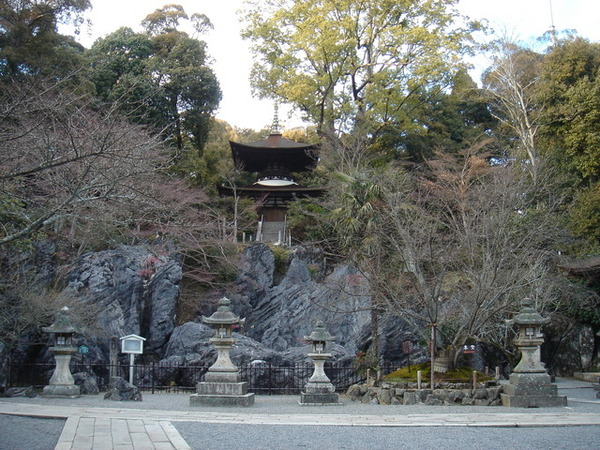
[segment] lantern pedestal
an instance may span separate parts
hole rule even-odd
[[[76,385],[69,366],[72,356],[77,350],[72,344],[73,336],[76,332],[75,328],[71,325],[69,317],[69,309],[65,306],[59,313],[55,322],[48,327],[41,328],[44,331],[50,333],[54,336],[54,343],[56,344],[48,349],[54,355],[56,366],[48,386],[44,386],[42,396],[50,398],[75,398],[81,396],[80,387]]]
[[[80,391],[80,387],[76,385],[48,385],[43,388],[42,396],[46,398],[78,398],[82,396]]]
[[[50,384],[44,387],[42,395],[49,398],[75,398],[81,396],[80,390],[80,386],[75,385],[69,366],[72,355],[76,352],[76,348],[72,347],[50,347],[50,352],[54,354],[56,365],[54,372],[49,382]]]
[[[567,396],[559,396],[557,386],[550,383],[551,379],[541,361],[541,346],[544,341],[541,326],[548,321],[541,316],[534,310],[530,301],[525,299],[522,310],[512,322],[519,326],[518,337],[514,342],[521,354],[521,359],[510,376],[509,383],[502,386],[504,391],[501,395],[502,405],[509,407],[546,407],[567,406]]]
[[[255,393],[247,393],[247,383],[243,382],[239,383],[216,383],[202,382],[197,385],[197,394],[190,395],[190,406],[239,406],[248,407],[254,405],[254,399]]]
[[[214,364],[209,368],[204,381],[197,384],[196,389],[197,393],[190,396],[190,405],[221,406],[250,406],[254,404],[255,393],[247,393],[247,382],[241,382],[240,372],[230,359],[230,350],[235,341],[232,335],[232,329],[234,325],[243,324],[243,320],[233,314],[229,306],[230,302],[228,298],[223,298],[217,311],[209,318],[203,317],[203,321],[216,327],[216,336],[210,340],[217,350],[217,358]]]
[[[247,382],[241,382],[241,376],[239,371],[230,359],[229,352],[234,342],[234,338],[213,338],[210,340],[216,347],[218,354],[216,362],[210,367],[205,377],[205,381],[198,383],[196,387],[197,393],[190,396],[190,405],[227,406],[251,406],[254,402],[254,393],[247,393]]]
[[[314,373],[308,381],[303,392],[301,392],[300,405],[310,406],[315,405],[340,405],[339,399],[339,395],[335,392],[335,388],[327,376],[324,371],[324,362],[333,355],[329,353],[308,353],[308,356],[313,360],[314,366]]]
[[[324,368],[325,361],[333,355],[325,351],[328,342],[335,339],[325,330],[324,322],[318,321],[313,332],[309,336],[305,336],[306,340],[311,343],[313,352],[306,354],[314,362],[314,370],[313,374],[307,383],[303,392],[301,392],[300,405],[317,405],[321,406],[330,405],[340,405],[339,399],[339,395],[335,392],[335,388],[325,373]]]
[[[504,393],[501,393],[502,405],[509,407],[524,407],[528,408],[535,407],[548,407],[567,406],[567,397],[558,395],[558,390],[556,385],[550,383],[551,378],[547,373],[541,374],[514,373],[510,375],[509,384],[503,385]]]

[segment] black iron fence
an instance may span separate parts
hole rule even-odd
[[[107,391],[111,375],[121,376],[128,381],[132,375],[134,385],[144,392],[192,392],[208,370],[208,365],[182,365],[157,362],[141,365],[118,364],[113,366],[106,364],[88,364],[72,363],[70,367],[77,383],[88,377],[93,378],[101,392]],[[240,366],[241,379],[248,383],[248,391],[262,395],[283,394],[293,395],[299,394],[314,371],[314,367],[310,362],[291,365],[275,365],[261,360]],[[31,386],[38,388],[48,385],[56,364],[35,364],[13,363],[9,361],[7,377],[8,387]],[[344,391],[353,384],[364,381],[363,373],[349,363],[325,362],[325,372],[338,392]],[[399,368],[397,366],[386,365],[382,369],[383,375]]]

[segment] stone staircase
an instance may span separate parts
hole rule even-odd
[[[281,240],[285,241],[286,235],[285,231],[286,223],[282,221],[280,222],[271,222],[263,221],[260,228],[262,232],[261,234],[262,236],[261,241],[267,243],[280,243]]]

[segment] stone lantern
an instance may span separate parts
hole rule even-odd
[[[318,321],[313,332],[309,336],[305,336],[305,340],[311,343],[312,347],[312,352],[307,354],[314,362],[314,373],[308,381],[303,392],[301,392],[301,398],[299,402],[302,405],[339,405],[339,396],[335,392],[335,388],[325,373],[324,368],[325,361],[332,356],[331,353],[327,353],[326,348],[329,341],[335,340],[326,330],[323,322]]]
[[[50,397],[63,397],[72,398],[80,396],[80,387],[75,384],[69,366],[72,355],[77,351],[73,344],[73,336],[77,331],[75,327],[71,324],[69,316],[69,308],[65,306],[60,310],[54,323],[47,327],[42,328],[43,331],[51,334],[53,341],[53,345],[49,348],[50,352],[54,355],[56,366],[49,385],[44,387],[43,392],[43,396]]]
[[[232,312],[229,298],[223,297],[219,302],[219,306],[216,312],[209,317],[202,317],[202,321],[215,329],[215,337],[209,339],[217,351],[217,359],[205,375],[205,380],[196,386],[197,393],[192,395],[190,399],[190,405],[235,406],[251,406],[254,402],[254,393],[247,393],[247,382],[241,382],[240,372],[230,359],[230,350],[234,343],[233,328],[244,324],[245,319],[241,319]]]
[[[529,299],[524,299],[522,303],[522,310],[509,323],[518,326],[517,337],[514,342],[521,354],[521,358],[509,378],[509,384],[504,384],[504,392],[501,397],[503,406],[524,407],[564,406],[567,404],[566,396],[558,396],[556,385],[551,384],[551,379],[541,361],[541,346],[544,341],[544,336],[541,330],[542,326],[550,321],[542,317],[533,307],[533,302]]]

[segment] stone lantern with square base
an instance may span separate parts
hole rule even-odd
[[[502,385],[504,392],[501,396],[503,406],[516,407],[537,407],[566,406],[567,402],[566,396],[558,396],[557,385],[551,384],[551,379],[541,361],[541,346],[545,340],[540,328],[550,320],[542,317],[534,308],[530,299],[524,299],[522,309],[511,322],[518,326],[518,335],[514,342],[521,354],[521,360],[515,368],[509,378],[509,384]]]
[[[56,363],[56,367],[48,385],[43,388],[43,396],[48,397],[74,398],[80,396],[80,387],[75,384],[69,366],[72,355],[78,350],[73,344],[73,336],[77,331],[75,327],[71,324],[69,316],[69,308],[65,306],[60,310],[54,323],[47,327],[41,328],[45,332],[50,333],[53,338],[53,346],[48,349],[54,356]]]
[[[307,355],[313,360],[314,366],[314,373],[308,381],[303,392],[301,394],[300,405],[339,405],[339,395],[335,392],[335,388],[325,373],[324,368],[325,361],[333,355],[326,352],[327,342],[335,340],[325,329],[323,322],[318,321],[313,332],[309,336],[305,336],[305,340],[309,341],[312,346],[312,352]]]
[[[241,382],[241,376],[238,368],[234,365],[229,356],[230,350],[235,341],[233,337],[233,327],[245,324],[245,319],[241,319],[231,311],[229,298],[223,297],[219,302],[219,306],[216,312],[210,317],[202,317],[203,322],[215,327],[215,337],[209,339],[216,348],[218,353],[216,362],[209,368],[204,381],[197,384],[196,388],[197,393],[190,396],[190,405],[231,406],[251,406],[254,402],[254,393],[247,393],[247,382]]]

